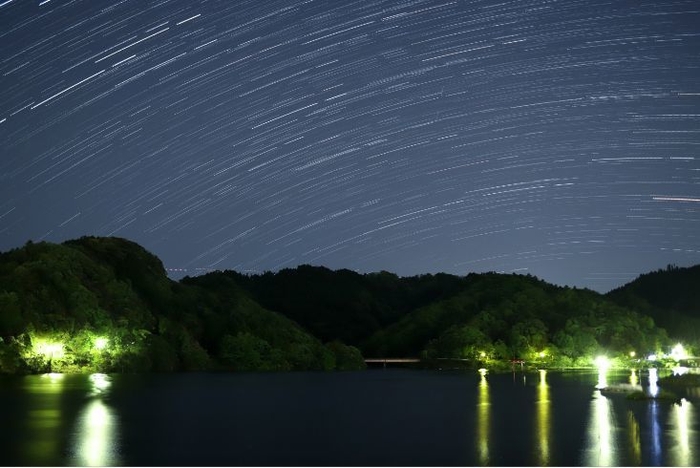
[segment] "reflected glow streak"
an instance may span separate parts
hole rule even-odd
[[[485,376],[486,372],[480,372],[481,378],[479,385],[477,407],[477,449],[480,465],[489,465],[490,456],[489,449],[490,415],[490,399],[488,382]]]
[[[116,455],[116,441],[115,433],[116,421],[111,409],[98,399],[90,401],[85,408],[76,433],[77,440],[75,446],[75,464],[85,466],[103,466],[119,464]]]
[[[598,370],[598,382],[596,388],[600,389],[608,387],[607,380],[607,371],[610,366],[610,362],[607,357],[603,356],[596,357],[594,362]]]
[[[632,369],[631,372],[629,380],[630,384],[635,386],[639,384],[639,379],[637,375],[636,370]]]
[[[549,465],[550,457],[550,427],[551,423],[550,412],[549,387],[546,381],[546,370],[539,370],[540,378],[540,382],[538,386],[537,397],[537,420],[538,452],[539,458],[538,463],[540,466]]]
[[[591,404],[591,420],[588,429],[588,446],[586,452],[586,458],[583,463],[588,466],[617,466],[618,464],[614,441],[612,436],[615,425],[613,418],[611,404],[607,398],[596,391],[593,396],[593,400]]]
[[[96,373],[90,375],[89,379],[92,384],[92,395],[98,395],[103,393],[111,386],[111,382],[109,376],[105,374],[100,373]]]
[[[678,466],[693,466],[693,462],[691,459],[691,440],[696,440],[696,435],[691,438],[692,426],[692,405],[687,399],[683,398],[680,403],[673,406],[673,410],[671,418],[671,424],[674,438],[676,442],[674,450],[675,456],[672,464]]]
[[[629,448],[631,460],[633,465],[637,466],[641,465],[642,456],[641,453],[641,441],[639,424],[632,411],[628,410],[627,416],[628,421]]]
[[[650,396],[655,397],[657,396],[659,391],[658,384],[658,374],[656,368],[650,368],[649,371],[649,392]]]

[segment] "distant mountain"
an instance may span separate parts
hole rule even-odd
[[[160,260],[138,245],[125,239],[85,237],[60,244],[28,242],[24,247],[0,254],[0,372],[37,372],[49,370],[67,372],[95,370],[112,371],[161,371],[217,369],[246,370],[355,368],[364,366],[359,351],[339,343],[324,345],[288,318],[263,308],[244,293],[232,280],[199,278],[176,283],[168,279]]]
[[[633,281],[608,293],[606,297],[618,304],[637,310],[652,317],[658,325],[666,328],[670,335],[680,338],[700,343],[700,265],[684,268],[670,265],[665,269],[643,274]]]

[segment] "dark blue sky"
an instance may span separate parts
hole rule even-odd
[[[606,291],[654,268],[700,263],[700,5],[695,1],[433,1],[308,0],[193,1],[0,0],[0,251],[21,246],[29,239],[56,241],[87,235],[127,237],[157,254],[176,276],[221,268],[260,272],[308,263],[365,272],[385,269],[403,275],[438,272],[493,271],[531,273],[551,282]]]

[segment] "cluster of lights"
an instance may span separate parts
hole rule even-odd
[[[655,354],[650,354],[646,359],[650,361],[655,361],[666,358],[670,358],[676,361],[687,359],[689,356],[688,352],[685,349],[682,344],[678,343],[672,348],[671,353],[667,355],[663,353]]]

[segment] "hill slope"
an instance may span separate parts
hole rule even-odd
[[[337,366],[353,367],[362,366],[358,351],[338,343],[326,347],[289,319],[263,308],[231,282],[225,285],[226,294],[213,293],[205,278],[178,283],[168,280],[160,260],[136,244],[125,239],[86,237],[59,245],[48,243],[27,243],[24,247],[0,254],[0,372],[83,371],[99,369],[105,371],[162,371],[219,368],[239,370],[277,369],[329,369]]]
[[[668,346],[669,342],[664,330],[658,328],[650,317],[613,302],[593,291],[558,287],[530,276],[495,274],[472,274],[462,277],[444,274],[401,278],[386,272],[362,275],[346,270],[335,271],[307,265],[274,273],[244,276],[234,272],[220,273],[234,280],[266,307],[283,313],[326,340],[339,338],[360,348],[367,357],[433,357],[478,360],[483,357],[493,360],[508,360],[515,357],[542,361],[541,352],[549,364],[572,365],[590,365],[591,356],[599,352],[629,356],[630,352],[654,352]]]
[[[666,269],[643,274],[633,281],[608,293],[606,297],[618,304],[632,308],[650,316],[661,326],[667,329],[672,336],[700,343],[700,265],[687,268],[680,268],[669,265]]]

